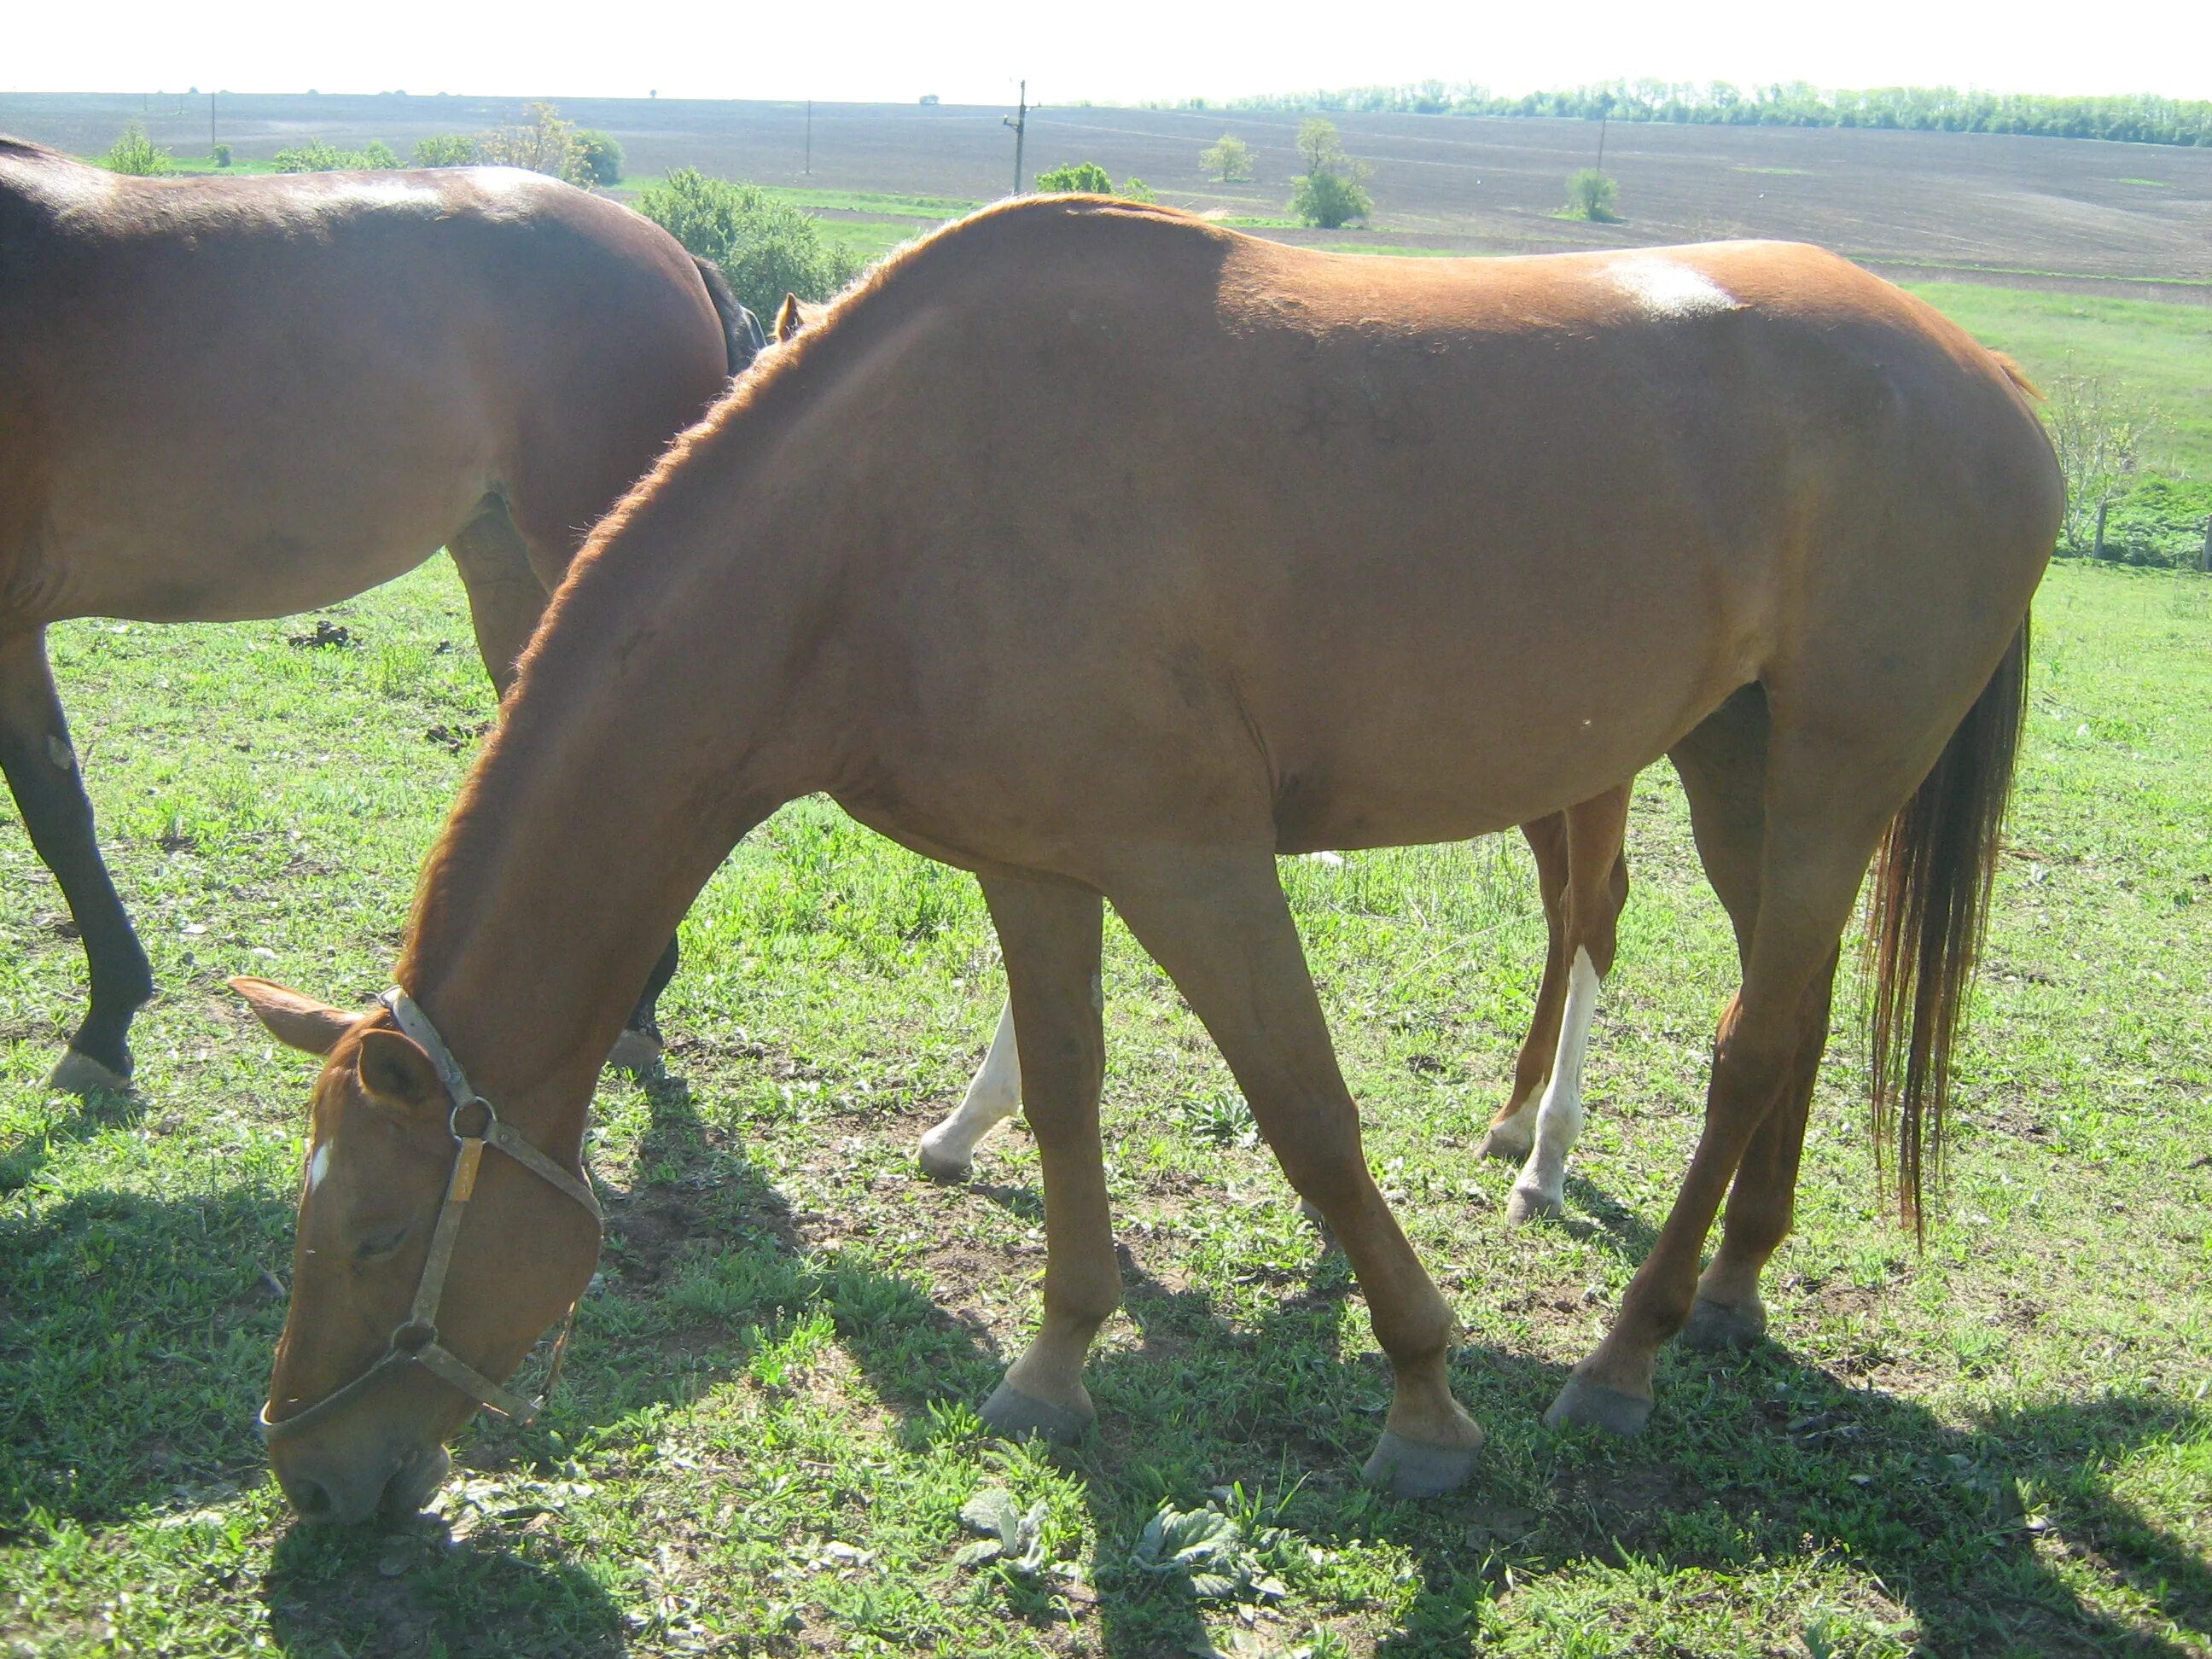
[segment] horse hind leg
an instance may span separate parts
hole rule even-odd
[[[1586,1115],[1580,1098],[1583,1060],[1601,982],[1611,970],[1616,952],[1618,921],[1628,891],[1624,844],[1631,785],[1624,784],[1571,808],[1565,814],[1569,873],[1565,899],[1564,953],[1571,963],[1564,1010],[1557,1023],[1556,1052],[1537,1108],[1532,1146],[1508,1201],[1507,1218],[1516,1224],[1563,1213],[1565,1163],[1582,1132]]]
[[[1772,1153],[1741,1188],[1747,1229],[1760,1208],[1770,1224],[1774,1205],[1750,1198],[1759,1182],[1780,1177],[1802,1124],[1765,1127],[1817,1063],[1839,941],[1869,860],[1896,802],[1886,769],[1856,767],[1853,755],[1803,738],[1788,756],[1769,755],[1764,697],[1748,704],[1739,696],[1685,742],[1691,763],[1681,767],[1702,857],[1736,925],[1745,967],[1741,991],[1723,1017],[1717,1037],[1703,1133],[1657,1243],[1632,1279],[1607,1337],[1571,1375],[1545,1419],[1634,1433],[1650,1419],[1656,1350],[1690,1320],[1698,1292],[1698,1257],[1725,1194],[1760,1146]]]
[[[921,1136],[918,1149],[918,1163],[924,1174],[937,1181],[963,1182],[971,1176],[975,1147],[992,1129],[1020,1110],[1022,1101],[1020,1060],[1011,998],[1004,1006],[986,1055],[971,1079],[960,1106]]]
[[[1547,955],[1531,1021],[1517,1058],[1513,1088],[1507,1102],[1499,1109],[1478,1149],[1478,1155],[1518,1163],[1527,1159],[1533,1149],[1541,1093],[1548,1082],[1560,1034],[1571,966],[1566,933],[1570,860],[1567,813],[1553,812],[1520,826],[1537,865],[1537,884],[1547,927]]]
[[[42,629],[0,636],[0,763],[34,848],[62,889],[85,948],[90,981],[89,1009],[50,1079],[51,1086],[78,1093],[126,1088],[133,1066],[126,1036],[136,1012],[153,995],[152,971],[98,850],[93,813],[48,664]]]

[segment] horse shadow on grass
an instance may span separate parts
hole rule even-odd
[[[1006,1617],[1089,1620],[1110,1655],[1200,1651],[1237,1613],[1133,1562],[1138,1535],[1161,1504],[1218,1506],[1282,1530],[1261,1565],[1321,1604],[1395,1605],[1391,1615],[1356,1614],[1390,1655],[1465,1651],[1546,1577],[1630,1560],[1717,1571],[1844,1560],[1893,1601],[1929,1653],[2186,1655],[2212,1639],[2212,1573],[2191,1543],[2151,1522],[2111,1475],[2137,1449],[2212,1435],[2202,1410],[2142,1394],[2043,1403],[1958,1428],[1911,1401],[1847,1385],[1775,1345],[1730,1360],[1671,1353],[1662,1362],[1660,1417],[1644,1440],[1618,1443],[1539,1426],[1561,1369],[1475,1338],[1455,1361],[1455,1388],[1492,1437],[1467,1490],[1425,1504],[1389,1499],[1357,1480],[1389,1398],[1381,1358],[1340,1338],[1356,1293],[1344,1258],[1316,1236],[1305,1259],[1233,1311],[1125,1251],[1126,1326],[1091,1367],[1100,1426],[1056,1459],[1080,1481],[1095,1546],[1095,1582],[1061,1601],[1006,1598]],[[534,1515],[529,1506],[343,1534],[276,1526],[262,1595],[279,1643],[290,1652],[615,1654],[629,1644],[629,1617],[563,1549],[557,1519],[567,1444],[647,1407],[686,1404],[739,1371],[778,1316],[778,1284],[802,1269],[908,1450],[921,1449],[988,1392],[1006,1355],[939,1306],[936,1287],[851,1253],[820,1255],[763,1170],[702,1122],[681,1081],[650,1085],[651,1120],[629,1190],[605,1189],[610,1236],[598,1291],[586,1300],[562,1392],[537,1426],[481,1428],[463,1440],[455,1478],[555,1492]],[[262,1276],[289,1262],[292,1208],[257,1188],[192,1198],[94,1193],[0,1223],[0,1294],[11,1306],[0,1352],[0,1417],[9,1453],[0,1475],[0,1529],[21,1534],[33,1506],[88,1528],[228,1501],[264,1479],[264,1458],[251,1425],[283,1308]],[[1402,1551],[1411,1589],[1329,1581],[1356,1539]],[[1015,1184],[943,1200],[949,1225],[969,1200],[1032,1214],[1034,1195]],[[2127,1620],[2084,1601],[2074,1583],[2094,1575],[2142,1613]],[[701,1297],[696,1243],[705,1240],[734,1303]],[[1629,1249],[1632,1228],[1593,1223]],[[1300,1634],[1254,1613],[1280,1643]]]
[[[1359,1483],[1356,1471],[1381,1429],[1390,1392],[1388,1369],[1363,1340],[1348,1353],[1339,1338],[1356,1291],[1343,1256],[1318,1237],[1304,1274],[1257,1315],[1229,1316],[1206,1293],[1170,1285],[1123,1251],[1125,1310],[1139,1340],[1101,1346],[1087,1376],[1101,1422],[1064,1461],[1084,1479],[1097,1542],[1097,1613],[1106,1652],[1133,1656],[1207,1650],[1210,1633],[1236,1628],[1233,1607],[1198,1603],[1181,1582],[1152,1577],[1128,1565],[1138,1533],[1162,1500],[1187,1510],[1205,1503],[1283,1531],[1262,1562],[1321,1601],[1359,1599],[1328,1585],[1328,1563],[1354,1540],[1395,1545],[1411,1563],[1414,1586],[1377,1651],[1422,1656],[1482,1646],[1485,1625],[1541,1621],[1545,1579],[1613,1568],[1629,1601],[1638,1565],[1723,1575],[1850,1564],[1850,1612],[1805,1597],[1807,1628],[1777,1635],[1813,1653],[1842,1650],[1880,1631],[1917,1632],[1915,1650],[1942,1655],[2200,1654],[2212,1640],[2212,1568],[2193,1542],[2152,1521],[2122,1484],[2135,1453],[2212,1437],[2212,1414],[2174,1398],[2124,1392],[2035,1403],[1957,1425],[1917,1401],[1841,1381],[1778,1341],[1728,1358],[1670,1351],[1661,1362],[1659,1418],[1638,1441],[1544,1430],[1540,1419],[1565,1370],[1481,1339],[1480,1329],[1454,1360],[1454,1389],[1492,1437],[1468,1488],[1427,1504],[1393,1500]],[[1568,1222],[1632,1250],[1643,1224],[1610,1203],[1593,1215],[1576,1194]],[[983,1188],[985,1200],[1026,1214],[1018,1189]],[[1271,1642],[1289,1646],[1304,1632],[1276,1625]]]

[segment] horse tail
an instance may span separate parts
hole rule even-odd
[[[767,342],[757,318],[738,300],[720,268],[713,260],[694,254],[693,260],[723,328],[728,374],[733,378],[745,370],[766,346]]]
[[[1967,998],[1987,924],[1990,892],[2027,706],[2031,623],[2024,617],[2002,659],[1914,795],[1891,821],[1875,861],[1865,941],[1870,1009],[1874,1133],[1879,1169],[1894,1127],[1900,1216],[1924,1239],[1923,1181],[1940,1173],[1942,1134],[1953,1045],[1964,1024]]]

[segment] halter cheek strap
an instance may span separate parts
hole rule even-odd
[[[401,1030],[428,1054],[451,1100],[448,1126],[457,1145],[454,1162],[407,1321],[392,1332],[386,1352],[362,1375],[301,1412],[275,1420],[264,1403],[258,1419],[264,1440],[271,1443],[320,1422],[368,1390],[386,1373],[417,1362],[472,1400],[525,1424],[535,1417],[557,1380],[575,1310],[572,1302],[556,1340],[544,1395],[532,1401],[490,1380],[440,1341],[436,1319],[458,1239],[486,1147],[501,1152],[587,1210],[596,1224],[604,1224],[600,1207],[588,1184],[500,1120],[489,1102],[477,1092],[422,1010],[402,991],[393,988],[380,998]]]

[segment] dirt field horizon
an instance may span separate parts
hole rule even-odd
[[[1350,153],[1373,166],[1374,222],[1362,232],[1262,231],[1287,238],[1437,252],[1526,253],[1753,236],[1818,241],[1888,273],[2212,302],[2212,150],[2072,139],[1859,130],[1611,125],[1604,167],[1619,179],[1623,223],[1593,225],[1553,218],[1569,173],[1595,160],[1597,125],[1578,120],[1348,113],[1334,115]],[[1012,137],[997,106],[814,103],[796,102],[556,98],[564,115],[621,141],[632,182],[685,166],[772,185],[989,200],[1012,185]],[[0,131],[82,154],[101,153],[130,120],[179,155],[206,155],[212,135],[249,160],[313,137],[346,146],[380,137],[403,155],[429,134],[474,131],[519,118],[524,100],[437,94],[0,94]],[[1298,114],[1048,106],[1032,111],[1026,155],[1028,175],[1064,162],[1097,161],[1118,180],[1139,177],[1167,202],[1239,217],[1281,216],[1296,168]],[[1198,154],[1226,131],[1254,149],[1256,180],[1223,185],[1203,176]]]

